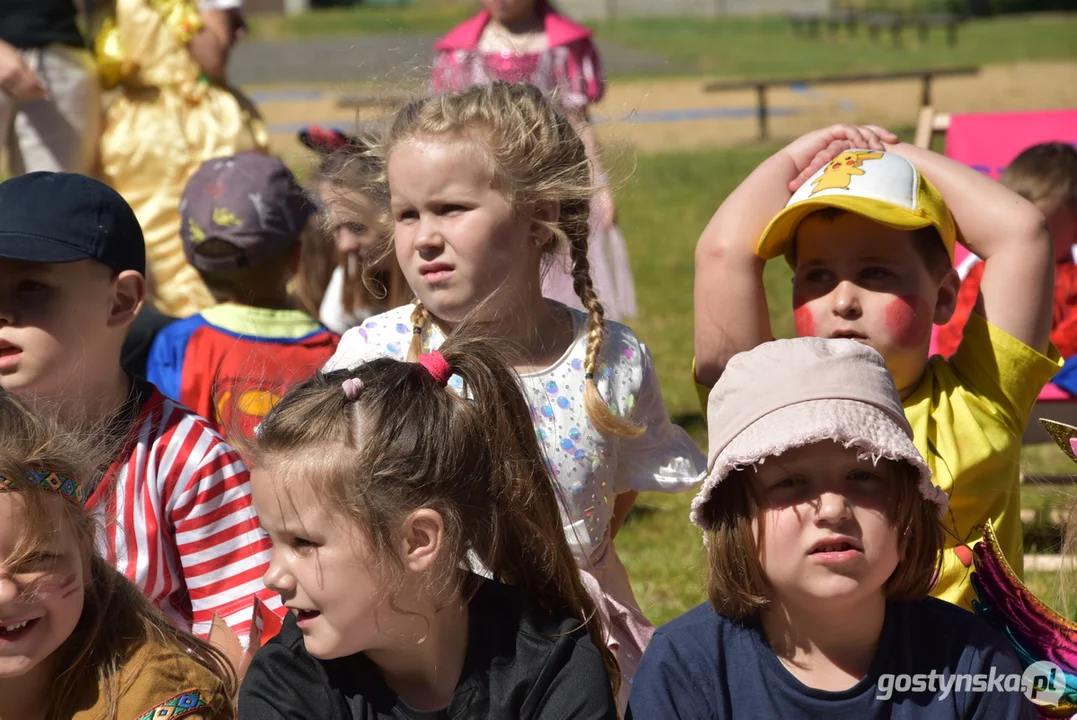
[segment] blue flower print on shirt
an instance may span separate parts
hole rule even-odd
[[[555,394],[558,392],[558,387],[557,383],[551,380],[551,381],[547,382],[546,386],[546,390],[548,393]]]
[[[402,323],[396,323],[396,329],[397,333],[401,334],[405,334],[409,332],[408,326]]]

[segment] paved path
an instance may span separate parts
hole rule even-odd
[[[703,93],[703,79],[658,78],[611,82],[605,99],[593,114],[603,141],[647,152],[737,146],[757,141],[754,92]],[[832,122],[876,122],[902,129],[915,125],[920,99],[919,80],[884,83],[868,83],[812,88],[777,88],[770,93],[771,129],[774,138],[788,138]],[[940,112],[987,112],[1077,107],[1076,61],[986,66],[978,76],[939,79],[936,84],[937,105]],[[356,112],[336,107],[339,86],[292,83],[285,87],[252,88],[273,134],[274,148],[289,157],[302,155],[293,133],[304,124],[317,123],[349,128],[356,122]],[[377,108],[363,108],[358,119],[371,120],[381,113]]]

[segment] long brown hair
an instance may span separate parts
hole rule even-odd
[[[403,578],[396,532],[406,515],[421,507],[436,510],[444,520],[447,553],[430,580],[433,591],[468,599],[477,588],[474,574],[460,570],[472,567],[471,551],[496,580],[520,589],[547,614],[562,617],[570,615],[585,623],[609,670],[615,696],[621,680],[617,664],[606,644],[604,629],[593,600],[585,588],[563,530],[558,497],[517,378],[498,349],[486,341],[466,337],[471,332],[452,335],[439,350],[456,375],[463,380],[464,394],[439,385],[421,365],[383,357],[351,369],[318,374],[288,394],[262,421],[252,459],[254,466],[294,469],[296,462],[317,463],[317,473],[304,472],[319,479],[326,506],[342,511],[363,532],[391,577]],[[356,399],[350,401],[341,384],[352,377],[361,380],[364,387]]]
[[[567,248],[571,257],[574,288],[588,314],[588,335],[584,369],[587,379],[584,394],[586,413],[598,431],[613,436],[637,436],[644,430],[615,414],[600,396],[594,377],[605,336],[604,309],[595,292],[588,259],[589,215],[593,192],[592,169],[582,141],[574,127],[534,86],[497,81],[458,92],[441,94],[415,101],[399,110],[384,141],[383,153],[389,162],[393,148],[407,140],[419,137],[464,137],[474,140],[492,165],[499,186],[514,209],[539,202],[558,202],[561,211],[556,222],[546,223],[555,241],[545,245],[546,252],[558,252]],[[412,325],[421,331],[429,320],[429,311],[418,302],[412,314]],[[409,360],[421,353],[421,333],[415,333],[409,352]]]
[[[379,236],[379,242],[371,260],[355,266],[333,250],[332,255],[345,273],[342,302],[345,311],[351,315],[364,308],[378,308],[391,309],[408,303],[413,295],[395,257],[391,251],[391,234],[388,216],[388,189],[384,174],[384,163],[378,154],[364,141],[357,137],[348,137],[347,142],[337,149],[324,155],[311,176],[310,187],[320,195],[327,190],[346,194],[340,198],[347,205],[347,193],[356,193],[365,196],[376,208],[376,216],[364,219]],[[323,212],[321,216],[322,234],[333,248],[332,230],[328,212]]]
[[[118,701],[141,671],[126,665],[132,653],[147,643],[156,643],[175,649],[177,659],[186,656],[220,678],[229,697],[234,699],[237,683],[234,671],[225,656],[207,643],[174,626],[141,594],[140,590],[95,553],[95,523],[78,503],[59,497],[55,492],[22,482],[17,490],[25,502],[24,529],[8,563],[14,566],[38,551],[61,521],[70,528],[80,548],[85,596],[82,613],[74,631],[56,652],[56,667],[61,670],[53,685],[49,720],[70,718],[78,686],[88,676],[95,677],[106,702],[108,720],[116,719]],[[36,412],[0,390],[0,477],[20,479],[29,471],[46,469],[87,483],[97,471],[100,434],[73,432],[41,412]]]

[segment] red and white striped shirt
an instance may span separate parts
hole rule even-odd
[[[86,506],[105,523],[98,550],[172,620],[202,637],[208,636],[215,613],[221,617],[246,647],[253,617],[255,596],[275,613],[284,614],[279,595],[264,587],[262,580],[270,559],[271,541],[259,525],[251,499],[248,470],[237,452],[222,439],[207,421],[163,395],[152,385],[144,384],[144,401],[118,455]]]

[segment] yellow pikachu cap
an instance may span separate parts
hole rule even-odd
[[[762,235],[757,248],[758,257],[768,260],[785,254],[791,261],[792,244],[798,225],[810,214],[823,208],[836,208],[855,213],[883,225],[900,230],[916,230],[933,225],[938,230],[952,264],[957,236],[955,223],[939,191],[925,179],[911,162],[896,154],[869,150],[846,150],[817,172],[794,193],[787,205],[770,223]]]

